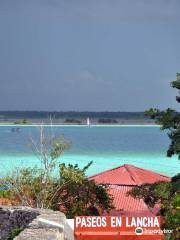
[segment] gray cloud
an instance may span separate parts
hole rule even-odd
[[[164,0],[139,1],[129,0],[47,0],[0,0],[0,109],[9,109],[80,110],[129,110],[140,111],[152,106],[164,108],[168,106],[177,107],[174,99],[175,91],[170,88],[169,82],[175,77],[175,73],[179,70],[180,38],[180,29],[178,25],[180,21],[180,2],[174,0],[170,1]]]
[[[20,9],[26,9],[28,14],[32,11],[39,11],[39,15],[46,12],[47,15],[47,7],[49,12],[53,12],[55,16],[66,18],[66,20],[71,17],[79,19],[84,18],[94,21],[102,22],[108,23],[112,21],[148,21],[152,22],[157,21],[176,20],[176,16],[180,16],[179,8],[180,8],[180,0],[148,0],[140,0],[136,1],[132,0],[75,0],[28,0],[15,0],[17,1],[9,0],[1,0],[0,6],[5,8],[9,8],[13,7],[14,11]]]

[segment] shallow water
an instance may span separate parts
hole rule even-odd
[[[169,144],[169,140],[166,133],[161,131],[159,127],[155,126],[145,127],[147,126],[121,126],[109,127],[111,126],[101,127],[96,126],[90,127],[80,127],[71,126],[67,127],[63,126],[55,127],[45,127],[45,132],[53,131],[53,133],[57,135],[64,134],[65,138],[71,142],[71,147],[59,160],[62,162],[75,164],[76,162],[82,167],[92,160],[93,164],[87,172],[88,176],[126,163],[131,164],[171,176],[175,175],[176,173],[180,172],[180,162],[177,157],[169,158],[166,157],[166,151]],[[29,147],[29,140],[31,136],[36,139],[39,135],[39,128],[35,126],[20,126],[20,132],[11,132],[12,126],[0,126],[0,164],[1,162],[0,173],[1,176],[12,170],[17,166],[32,166],[40,163]]]

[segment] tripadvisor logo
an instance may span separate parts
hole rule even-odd
[[[143,233],[143,229],[141,227],[137,227],[135,230],[135,234],[138,235],[142,235]]]

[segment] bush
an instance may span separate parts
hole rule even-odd
[[[162,227],[163,228],[169,229],[173,229],[173,237],[172,235],[170,239],[171,239],[175,240],[180,238],[180,228],[179,230],[180,214],[180,174],[179,174],[172,178],[172,179],[170,183],[164,182],[159,182],[152,184],[145,184],[138,187],[133,188],[128,194],[134,197],[135,198],[143,199],[149,208],[153,208],[157,203],[161,205],[160,209],[159,214],[164,217],[164,223]]]
[[[73,124],[80,124],[83,122],[81,120],[70,118],[66,119],[65,120],[64,122],[66,123]]]
[[[33,123],[29,120],[25,119],[19,119],[21,120],[17,120],[13,123],[16,125],[20,124],[19,125],[31,124]]]
[[[53,135],[45,135],[43,127],[40,128],[40,138],[38,142],[31,138],[31,145],[41,163],[41,168],[35,167],[18,169],[2,181],[9,183],[10,188],[1,192],[1,195],[14,199],[20,203],[21,205],[38,208],[50,208],[54,210],[60,210],[68,215],[68,217],[72,217],[76,215],[83,215],[90,214],[90,209],[95,208],[108,211],[112,208],[112,198],[108,194],[108,188],[97,184],[93,181],[88,179],[85,175],[85,173],[92,163],[90,163],[81,170],[77,165],[71,165],[59,164],[59,158],[64,151],[69,148],[69,143],[65,140],[63,136],[57,137]],[[54,174],[55,170],[59,172],[59,175],[55,177]]]
[[[92,163],[91,161],[89,164],[82,169],[79,168],[78,165],[73,165],[69,164],[67,167],[64,163],[60,165],[60,189],[58,193],[54,199],[55,207],[59,209],[67,215],[67,217],[72,218],[77,215],[81,216],[86,215],[97,215],[105,210],[108,211],[113,208],[112,201],[112,197],[108,193],[108,186],[103,186],[96,184],[94,180],[89,180],[85,175],[86,170],[89,168]],[[96,209],[96,214],[91,210]]]
[[[100,118],[98,121],[98,123],[109,124],[116,124],[119,122],[115,119],[105,118]]]

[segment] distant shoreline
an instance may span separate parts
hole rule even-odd
[[[3,127],[12,127],[16,128],[21,127],[37,127],[41,126],[46,127],[85,127],[89,128],[94,127],[160,127],[160,125],[154,124],[93,124],[89,126],[88,126],[84,124],[10,124],[0,123],[0,126]]]
[[[70,111],[64,112],[47,112],[39,111],[41,112],[33,111],[0,111],[0,126],[4,125],[21,126],[38,126],[42,124],[45,126],[53,125],[54,126],[66,127],[67,126],[86,126],[89,120],[91,126],[100,127],[106,126],[110,127],[127,126],[155,126],[155,121],[150,118],[145,116],[143,112],[87,112],[89,111],[79,112]]]

